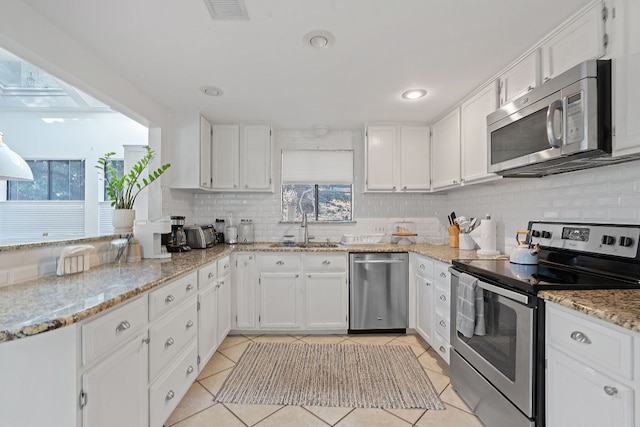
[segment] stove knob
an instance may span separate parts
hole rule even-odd
[[[633,239],[629,237],[624,237],[624,236],[619,238],[619,245],[625,247],[629,247],[633,245]]]
[[[540,231],[536,230],[532,230],[531,232],[531,236],[534,237],[540,237],[541,234]]]
[[[542,231],[541,236],[543,238],[547,239],[551,238],[552,235],[551,232],[546,231]]]
[[[616,240],[615,237],[608,235],[603,235],[601,239],[601,243],[604,245],[612,245],[614,244]]]

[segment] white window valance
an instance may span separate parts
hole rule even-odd
[[[282,150],[282,184],[353,184],[353,150]]]

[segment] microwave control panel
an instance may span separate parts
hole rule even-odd
[[[566,134],[566,144],[580,143],[584,138],[584,116],[583,95],[582,91],[567,97],[566,112],[566,121],[567,125]]]

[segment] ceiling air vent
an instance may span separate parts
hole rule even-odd
[[[204,0],[206,6],[210,14],[214,20],[248,20],[248,15],[244,4],[244,0]]]

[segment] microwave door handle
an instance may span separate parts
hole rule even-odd
[[[552,148],[560,148],[562,145],[562,141],[563,135],[559,138],[556,137],[554,129],[555,127],[555,111],[558,110],[560,111],[562,117],[563,107],[563,103],[561,99],[559,99],[554,101],[549,105],[547,113],[546,127],[547,131],[547,136],[549,144]]]

